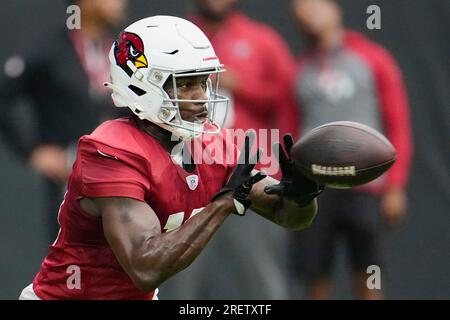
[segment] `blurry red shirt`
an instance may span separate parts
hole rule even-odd
[[[314,91],[311,87],[317,87],[311,75],[321,73],[318,69],[325,65],[329,64],[328,68],[337,65],[338,72],[348,71],[351,76],[351,69],[356,66],[360,68],[357,73],[359,77],[355,82],[359,89],[358,96],[360,100],[354,99],[358,104],[352,105],[350,99],[344,100],[347,111],[337,104],[327,111],[325,122],[341,120],[353,120],[355,109],[361,114],[361,104],[370,100],[371,94],[376,97],[378,111],[380,116],[380,121],[379,125],[397,150],[397,161],[385,176],[358,189],[376,193],[381,192],[384,187],[404,187],[408,181],[412,152],[412,141],[409,106],[405,87],[400,69],[392,56],[386,49],[359,33],[350,31],[346,31],[341,47],[332,56],[330,52],[306,51],[298,57],[296,81],[291,83],[295,86],[293,94],[298,96],[301,117],[302,127],[311,127],[311,123],[305,123],[305,110],[309,110],[316,114],[321,105],[313,102],[323,95],[318,91]],[[361,77],[363,71],[368,73],[373,81],[362,82]],[[307,88],[311,99],[305,99],[306,89],[302,91],[302,84],[309,79]],[[340,59],[346,63],[338,65]],[[309,105],[304,101],[310,101]],[[317,123],[313,126],[323,123]]]
[[[240,13],[234,13],[225,21],[223,26],[214,34],[208,29],[200,17],[191,17],[191,21],[205,32],[212,44],[216,53],[226,69],[236,72],[239,78],[237,91],[233,94],[235,116],[231,127],[246,129],[252,128],[256,130],[270,128],[278,128],[285,132],[295,133],[297,126],[295,114],[295,106],[286,93],[287,85],[290,79],[290,75],[295,67],[295,61],[283,39],[271,28],[249,18]]]
[[[124,118],[105,122],[90,135],[80,138],[77,157],[64,200],[60,208],[58,219],[61,227],[57,238],[33,282],[33,288],[37,296],[42,299],[151,299],[154,295],[139,290],[120,266],[103,233],[102,220],[85,213],[79,205],[79,200],[86,197],[129,197],[148,203],[157,214],[163,232],[177,228],[189,218],[209,203],[214,194],[219,191],[228,179],[234,166],[224,163],[198,164],[193,172],[189,173],[173,161],[171,157],[155,139],[140,129],[133,118]],[[80,270],[80,284],[78,289],[68,285],[74,266]],[[237,150],[229,143],[233,155],[235,160]],[[208,144],[203,140],[196,140],[204,147]]]

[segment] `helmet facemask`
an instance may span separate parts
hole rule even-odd
[[[227,97],[219,94],[219,83],[220,73],[225,70],[217,68],[201,71],[171,73],[167,81],[170,81],[172,86],[172,97],[165,91],[166,96],[163,101],[158,117],[164,124],[178,129],[177,132],[186,132],[188,136],[195,137],[206,133],[211,134],[215,134],[219,132],[226,118],[229,101]],[[208,75],[205,91],[207,99],[202,100],[180,99],[178,89],[178,79],[189,77],[201,76]],[[181,103],[202,103],[206,106],[207,115],[205,121],[198,121],[194,122],[183,119],[180,107]],[[217,108],[225,108],[225,119],[218,119],[217,114]],[[215,76],[214,85],[211,76]]]
[[[131,63],[127,64],[133,72],[131,76],[134,87],[147,92],[156,88],[160,88],[162,96],[162,102],[156,116],[148,117],[144,111],[149,108],[136,101],[133,105],[127,105],[139,118],[149,120],[171,132],[178,138],[184,140],[188,140],[199,136],[202,134],[216,134],[221,131],[222,126],[226,119],[229,106],[229,98],[219,94],[219,87],[220,73],[225,71],[222,65],[213,69],[209,68],[204,70],[177,72],[160,68],[154,68],[148,73],[147,77],[137,68]],[[206,88],[206,95],[208,99],[202,100],[179,99],[179,95],[177,87],[177,78],[200,76],[202,75],[209,75]],[[207,117],[204,122],[192,122],[183,119],[180,110],[180,103],[203,103],[206,105]],[[111,88],[116,96],[122,96],[126,94],[128,102],[133,93],[126,93],[110,83],[105,83],[105,85]],[[170,97],[168,93],[160,83],[165,83],[167,81],[172,81],[173,91],[173,97]],[[216,107],[225,108],[223,119],[218,119]],[[159,79],[158,83],[154,81],[155,75]],[[211,79],[211,75],[215,77],[214,82]],[[167,79],[163,82],[162,79]]]

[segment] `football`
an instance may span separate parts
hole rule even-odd
[[[308,131],[304,136],[295,143],[291,150],[291,157],[296,169],[317,183],[332,188],[343,189],[350,188],[370,182],[385,173],[396,161],[396,152],[393,146],[386,137],[374,129],[361,123],[346,121],[338,121],[325,124]]]

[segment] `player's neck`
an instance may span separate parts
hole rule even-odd
[[[208,30],[210,34],[214,35],[215,34],[220,30],[223,24],[223,22],[221,21],[213,21],[205,20],[206,30]]]
[[[315,50],[324,51],[329,51],[335,49],[335,48],[340,46],[343,40],[344,35],[344,31],[343,28],[335,28],[337,29],[332,29],[325,32],[316,39],[315,40],[312,45]]]
[[[140,128],[148,134],[157,140],[165,150],[169,153],[171,153],[175,146],[181,142],[179,139],[173,140],[173,134],[167,130],[149,121],[137,119],[136,120]]]
[[[226,23],[228,19],[232,14],[231,13],[229,14],[224,16],[220,18],[217,18],[211,17],[205,14],[200,14],[200,17],[205,27],[209,34],[213,35],[217,33]]]
[[[195,164],[189,151],[184,143],[180,140],[172,140],[172,134],[168,131],[148,121],[145,121],[138,119],[135,120],[138,121],[138,125],[148,134],[157,140],[163,147],[171,156],[175,161],[180,166],[185,170],[191,174],[195,169]]]

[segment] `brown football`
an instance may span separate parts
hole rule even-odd
[[[291,158],[294,162],[296,168],[311,179],[322,185],[332,188],[350,188],[370,182],[385,173],[396,161],[396,151],[387,138],[375,129],[360,123],[347,121],[338,121],[325,124],[311,130],[295,143],[291,150]]]

